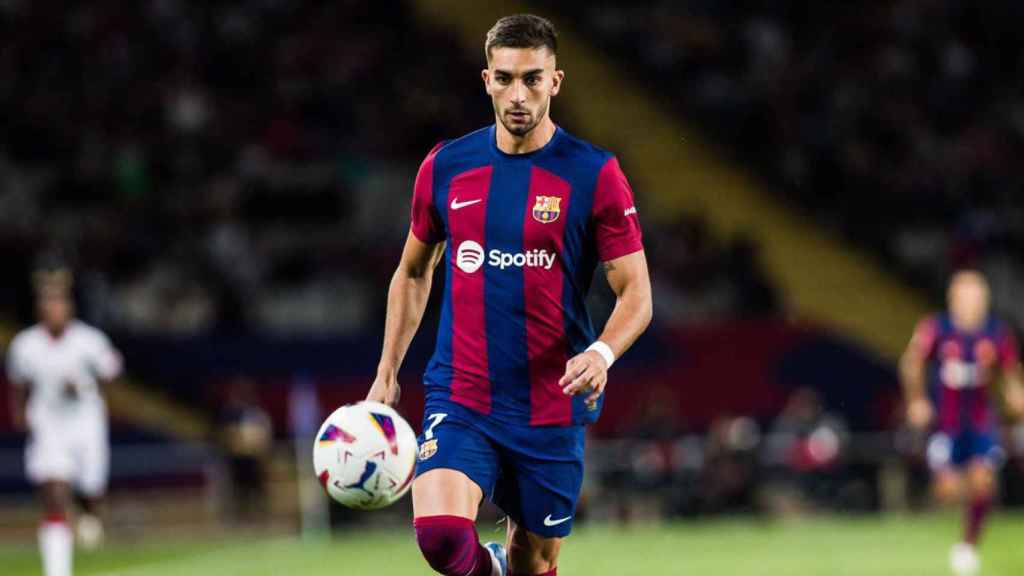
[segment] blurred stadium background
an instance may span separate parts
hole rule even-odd
[[[578,532],[566,546],[561,570],[568,574],[944,574],[946,548],[959,536],[956,516],[933,511],[920,439],[904,431],[895,361],[919,316],[942,305],[945,280],[954,268],[971,264],[989,274],[997,313],[1024,327],[1024,91],[1024,47],[1018,35],[1024,4],[1013,0],[915,0],[832,2],[709,0],[539,3],[441,0],[301,2],[296,0],[93,2],[2,0],[0,4],[0,262],[0,344],[34,319],[29,274],[39,260],[57,255],[74,266],[79,316],[107,331],[125,355],[128,375],[108,391],[114,427],[108,549],[75,560],[82,573],[178,574],[281,573],[426,574],[408,526],[409,502],[369,515],[328,507],[307,463],[313,430],[332,408],[364,396],[378,359],[387,282],[401,252],[415,167],[434,143],[494,121],[479,80],[484,33],[499,15],[532,10],[556,22],[567,83],[552,110],[556,122],[618,154],[637,194],[655,290],[655,324],[613,371],[604,415],[590,434],[587,478]],[[0,408],[0,564],[5,575],[38,572],[33,539],[39,512],[22,470],[23,445]],[[1019,510],[1024,503],[1024,428],[1006,426],[999,516],[982,546],[988,574],[1024,574]],[[432,306],[404,366],[401,411],[418,429],[423,397],[418,378],[433,345],[437,308]],[[610,311],[612,292],[599,283],[591,304],[598,322]],[[637,556],[665,555],[669,565],[626,563]],[[498,514],[487,508],[479,527],[484,536]],[[318,537],[330,529],[343,536],[328,544]]]

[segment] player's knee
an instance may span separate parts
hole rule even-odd
[[[39,493],[42,506],[45,515],[49,517],[61,516],[67,514],[70,504],[70,496],[68,490],[62,483],[54,482],[47,482],[42,485]]]
[[[425,559],[436,572],[449,576],[462,576],[472,571],[476,550],[479,544],[474,524],[470,519],[452,516],[429,516],[415,519],[414,524],[418,544]]]
[[[514,574],[547,574],[556,568],[561,542],[561,538],[544,538],[531,533],[520,526],[514,526],[508,552],[510,567],[510,571]]]
[[[940,503],[947,506],[956,504],[961,500],[961,496],[959,486],[956,484],[946,482],[948,483],[940,483],[935,486],[934,491],[935,498]]]
[[[971,500],[991,499],[994,495],[996,485],[994,472],[988,467],[979,465],[971,468],[968,478],[968,482],[970,493]]]

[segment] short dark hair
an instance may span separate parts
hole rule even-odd
[[[535,48],[546,47],[553,55],[557,53],[557,32],[550,21],[542,17],[530,14],[518,14],[500,18],[488,32],[486,36],[485,47],[485,55],[489,61],[492,48],[498,47],[517,48]]]

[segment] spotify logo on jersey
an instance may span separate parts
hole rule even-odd
[[[524,252],[512,253],[506,252],[496,249],[492,249],[487,254],[487,264],[501,270],[508,268],[541,268],[549,271],[555,263],[557,256],[544,249],[535,249]],[[462,242],[457,249],[456,258],[456,266],[465,273],[473,273],[480,269],[484,262],[484,251],[482,246],[474,241],[468,240]]]
[[[484,251],[482,246],[478,243],[472,240],[462,241],[457,250],[456,259],[456,266],[464,272],[469,273],[476,272],[482,265],[484,261]]]

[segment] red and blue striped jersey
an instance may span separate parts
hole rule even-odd
[[[945,432],[953,434],[963,430],[987,431],[997,424],[996,412],[990,394],[992,384],[998,372],[1018,365],[1019,357],[1016,339],[1008,326],[991,316],[980,330],[968,333],[955,327],[947,313],[924,318],[917,326],[911,344],[927,361],[927,374],[931,395],[936,404],[938,428]]]
[[[425,159],[415,180],[411,232],[424,243],[446,242],[444,294],[436,347],[424,376],[427,399],[447,399],[508,424],[565,425],[594,422],[601,409],[587,410],[583,395],[565,396],[558,385],[568,359],[585,349],[596,337],[584,303],[597,264],[642,250],[641,234],[632,191],[614,156],[558,128],[548,143],[532,153],[509,155],[497,148],[493,125],[435,147]]]

